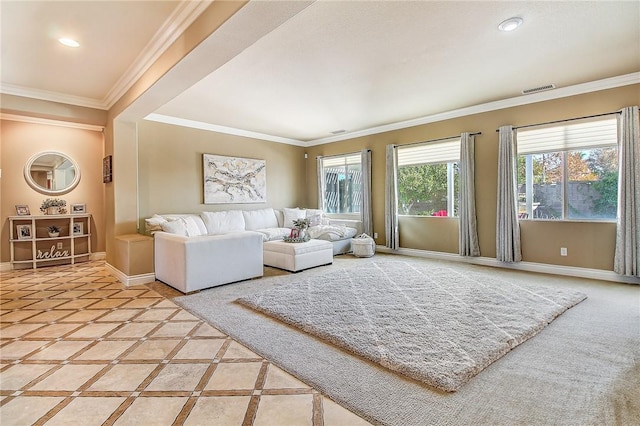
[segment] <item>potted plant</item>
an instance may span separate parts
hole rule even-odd
[[[58,237],[60,233],[61,229],[59,226],[55,225],[47,226],[49,238],[50,237]]]
[[[39,210],[45,214],[60,214],[62,209],[66,208],[66,201],[61,199],[52,198],[48,198],[43,201]]]

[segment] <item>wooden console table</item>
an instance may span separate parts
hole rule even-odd
[[[13,269],[20,269],[19,266],[27,266],[35,269],[39,266],[46,266],[81,262],[90,260],[91,250],[91,214],[67,214],[65,215],[11,216],[10,217],[10,245],[11,263]],[[48,227],[54,225],[60,228],[59,236],[49,236]]]

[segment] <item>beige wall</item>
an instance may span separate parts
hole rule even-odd
[[[42,151],[60,151],[76,161],[81,171],[81,178],[77,187],[69,193],[56,197],[66,200],[68,205],[72,203],[86,203],[87,212],[93,214],[92,233],[92,252],[105,252],[105,235],[104,202],[102,176],[103,138],[102,132],[50,125],[28,123],[6,120],[0,120],[0,150],[2,154],[0,161],[2,172],[0,183],[1,197],[0,219],[2,224],[1,249],[1,262],[10,261],[9,244],[9,229],[7,217],[15,214],[15,204],[28,204],[32,215],[41,214],[39,210],[42,201],[50,196],[38,193],[27,184],[23,175],[23,167],[30,157]]]
[[[304,148],[295,146],[153,122],[143,121],[138,124],[139,187],[140,230],[144,232],[144,219],[154,214],[173,213],[198,213],[204,211],[210,211],[234,209],[257,209],[269,206],[276,208],[303,205],[305,196],[305,171]],[[267,202],[247,204],[221,204],[205,205],[203,199],[203,154],[211,154],[259,159],[266,159],[267,183]]]
[[[497,178],[497,151],[498,137],[496,130],[499,126],[509,124],[516,126],[609,112],[628,106],[640,104],[640,85],[633,85],[603,91],[467,116],[419,126],[308,148],[307,181],[312,182],[316,175],[315,157],[319,155],[331,155],[352,152],[365,148],[372,149],[372,190],[374,229],[379,235],[376,243],[385,244],[384,218],[385,145],[390,144],[402,144],[456,135],[466,131],[483,133],[476,137],[475,154],[476,165],[475,174],[477,216],[481,255],[487,257],[495,257],[496,196]],[[615,237],[615,225],[611,223],[598,223],[572,222],[552,223],[530,221],[521,223],[523,261],[609,270],[613,268]],[[456,253],[458,249],[457,219],[437,218],[407,218],[400,220],[400,243],[401,247]],[[316,185],[310,185],[307,194],[307,205],[316,205],[317,193]],[[560,257],[560,247],[568,247],[568,256]]]

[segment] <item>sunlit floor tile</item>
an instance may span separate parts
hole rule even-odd
[[[309,388],[307,385],[281,369],[272,364],[269,367],[264,386],[264,389],[274,389],[297,388]]]
[[[163,325],[160,329],[153,333],[152,337],[183,337],[188,335],[194,328],[198,323],[194,321],[190,321],[188,322],[170,322]]]
[[[260,358],[259,356],[242,345],[234,341],[229,346],[222,358],[249,358],[247,359],[256,358]]]
[[[17,359],[25,357],[28,354],[40,348],[49,343],[49,341],[17,341],[8,344],[2,347],[0,353],[0,357],[3,359]]]
[[[18,390],[54,367],[52,365],[38,364],[18,364],[10,367],[0,373],[0,390]]]
[[[270,426],[274,425],[285,426],[293,426],[312,425],[313,413],[313,395],[309,394],[303,395],[262,395],[260,401],[253,426]]]
[[[52,374],[33,386],[30,390],[47,390],[51,391],[58,390],[63,390],[74,391],[80,387],[101,370],[104,368],[104,365],[93,364],[83,365],[73,365],[69,364],[63,366]]]
[[[21,426],[33,424],[64,399],[63,397],[23,397],[16,398],[3,405],[0,411],[0,423],[3,426]]]
[[[101,341],[91,348],[76,358],[78,360],[111,360],[116,359],[134,344],[136,343],[132,341]]]
[[[214,359],[216,355],[224,343],[225,339],[198,339],[196,340],[192,339],[187,342],[178,352],[173,358],[176,359]]]
[[[251,398],[247,396],[229,397],[202,397],[198,399],[190,414],[184,424],[185,426],[208,425],[241,425]],[[275,426],[277,422],[270,425]]]
[[[208,364],[167,364],[154,380],[149,384],[145,390],[150,391],[193,391],[207,369]]]
[[[157,364],[119,364],[113,366],[110,370],[88,388],[87,390],[94,391],[135,391],[142,382],[157,368]]]
[[[47,422],[47,426],[76,426],[99,425],[109,418],[114,411],[124,402],[125,397],[78,397],[73,399],[70,403],[54,416],[51,420]]]
[[[188,398],[184,397],[140,397],[136,399],[118,419],[114,424],[119,426],[130,425],[172,425]],[[209,424],[215,424],[211,422]]]
[[[166,359],[169,354],[179,342],[179,340],[147,340],[142,343],[128,355],[124,358],[128,359],[156,360]]]
[[[255,384],[263,362],[251,362],[249,363],[219,363],[209,382],[205,387],[205,390],[240,389],[254,389]]]

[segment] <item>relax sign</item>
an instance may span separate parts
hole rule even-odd
[[[67,250],[56,250],[55,245],[52,245],[50,250],[44,252],[40,250],[37,251],[36,259],[52,259],[68,257],[69,255],[69,251]]]

